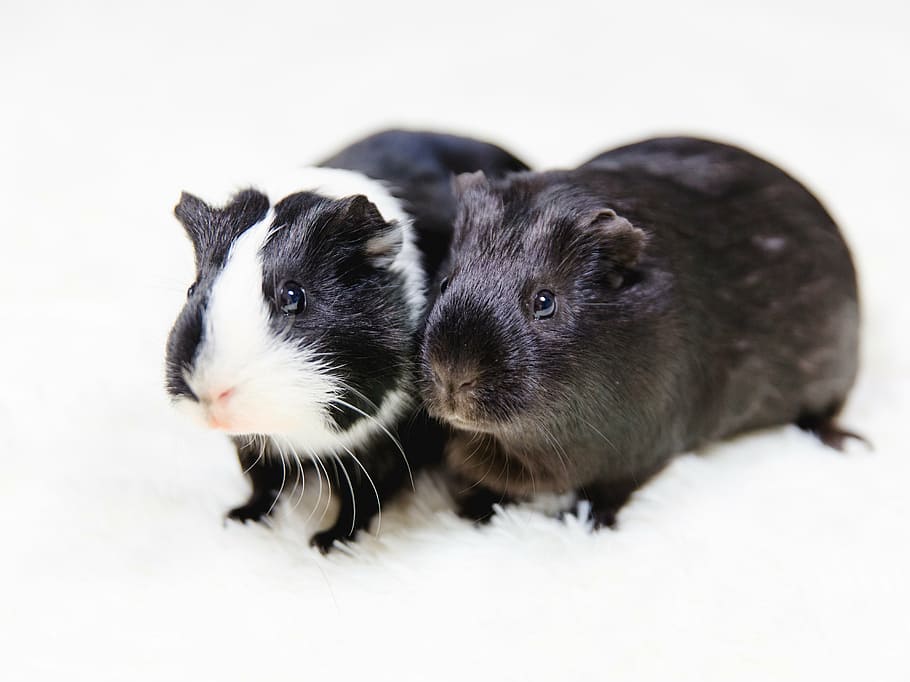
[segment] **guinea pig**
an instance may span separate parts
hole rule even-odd
[[[857,373],[859,313],[856,278],[850,254],[835,222],[815,197],[781,169],[741,149],[701,139],[661,137],[604,153],[574,170],[516,174],[497,180],[478,173],[457,178],[459,197],[451,259],[438,298],[428,318],[421,354],[422,389],[428,411],[454,427],[444,455],[448,467],[472,491],[462,496],[462,511],[481,519],[489,515],[491,502],[544,492],[575,492],[590,501],[595,526],[610,525],[630,494],[676,454],[752,429],[795,422],[838,449],[849,434],[834,423]]]
[[[356,143],[316,167],[305,168],[273,185],[240,190],[225,205],[216,207],[185,192],[174,210],[195,249],[196,276],[168,339],[166,353],[166,388],[174,403],[204,425],[230,435],[253,491],[247,502],[227,513],[234,521],[260,520],[269,515],[292,478],[302,487],[306,468],[326,479],[340,506],[333,526],[314,535],[310,542],[326,552],[337,539],[350,539],[374,517],[384,500],[412,481],[412,469],[441,455],[443,433],[420,413],[416,361],[428,300],[426,283],[449,244],[455,204],[450,181],[454,174],[476,169],[495,176],[528,167],[499,147],[470,139],[433,133],[386,131]]]

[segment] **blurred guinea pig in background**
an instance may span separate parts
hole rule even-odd
[[[847,246],[828,212],[803,186],[780,169],[739,148],[693,138],[661,138],[608,151],[574,170],[515,174],[499,180],[478,173],[458,178],[460,196],[451,258],[428,320],[421,355],[423,390],[428,410],[456,429],[446,448],[446,464],[464,484],[460,502],[463,514],[486,519],[494,502],[541,492],[576,492],[590,502],[595,525],[611,525],[627,498],[675,454],[748,430],[794,422],[837,449],[848,435],[833,422],[854,381],[857,369],[859,313],[855,272]]]
[[[386,499],[412,480],[412,469],[440,456],[443,432],[420,412],[415,361],[428,303],[427,285],[448,250],[454,216],[453,174],[479,170],[492,177],[528,168],[500,147],[467,138],[426,132],[386,131],[357,142],[316,167],[304,168],[275,187],[253,187],[237,192],[226,205],[215,207],[185,192],[174,210],[195,249],[196,276],[168,340],[166,354],[166,388],[176,405],[205,425],[229,434],[253,489],[249,501],[227,513],[232,520],[259,520],[271,513],[284,489],[303,486],[307,471],[316,472],[321,496],[323,476],[340,507],[336,520],[310,540],[323,551],[368,525]]]

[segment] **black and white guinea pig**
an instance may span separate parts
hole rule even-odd
[[[451,262],[440,295],[428,318],[421,355],[424,393],[428,410],[457,429],[446,447],[446,463],[473,490],[462,502],[465,512],[481,519],[490,513],[490,501],[542,491],[578,491],[591,502],[595,523],[609,526],[632,491],[662,467],[672,455],[747,430],[794,422],[838,448],[846,434],[833,421],[853,384],[857,369],[859,313],[855,272],[848,249],[830,215],[804,187],[781,170],[741,149],[689,137],[648,140],[603,154],[574,170],[515,174],[499,181],[476,174],[459,178],[460,195]]]
[[[275,185],[239,190],[226,205],[215,207],[185,192],[174,210],[195,248],[196,277],[169,337],[166,354],[166,388],[175,403],[203,424],[232,436],[242,467],[253,485],[249,502],[228,512],[232,520],[259,520],[271,512],[283,490],[296,482],[302,486],[306,467],[325,477],[340,506],[335,524],[311,538],[313,544],[326,551],[336,539],[350,538],[372,520],[383,500],[403,487],[416,467],[441,453],[442,433],[420,414],[415,362],[427,306],[426,284],[448,247],[455,210],[450,180],[454,174],[478,169],[495,176],[527,167],[499,147],[470,139],[432,133],[388,131],[363,139],[317,167],[304,168]]]

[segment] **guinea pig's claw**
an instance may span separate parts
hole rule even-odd
[[[598,530],[604,528],[608,528],[612,529],[616,527],[618,509],[612,508],[592,508],[591,512],[592,530]]]
[[[337,535],[330,530],[315,533],[310,540],[310,545],[316,548],[324,555],[328,554],[335,546],[335,542],[339,539]]]
[[[268,514],[268,509],[262,509],[260,504],[255,503],[249,503],[229,510],[225,516],[225,521],[230,520],[246,524],[248,521],[255,522],[264,523]]]
[[[855,440],[864,444],[869,450],[873,449],[871,442],[861,434],[841,428],[832,415],[818,417],[809,415],[803,416],[796,422],[798,427],[813,434],[825,445],[833,449],[843,452],[845,449],[845,445],[848,440]]]
[[[496,512],[496,507],[511,503],[514,501],[504,494],[496,493],[482,486],[476,486],[458,492],[455,499],[456,511],[459,517],[472,521],[476,525],[485,525],[491,521]]]

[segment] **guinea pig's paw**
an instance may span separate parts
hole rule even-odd
[[[840,452],[845,452],[848,441],[856,441],[863,444],[868,450],[872,450],[872,443],[862,435],[852,431],[844,429],[832,419],[827,419],[811,425],[807,427],[800,424],[800,427],[811,432],[825,445]]]
[[[328,554],[335,547],[336,540],[340,540],[349,539],[349,536],[343,533],[339,533],[331,528],[317,533],[310,538],[310,545],[318,549],[324,555]]]
[[[590,517],[592,522],[592,530],[595,531],[605,528],[614,529],[616,526],[618,509],[614,507],[591,507]]]
[[[873,449],[871,442],[862,435],[855,432],[844,429],[833,423],[830,423],[820,429],[817,435],[821,442],[831,448],[839,451],[844,452],[849,441],[856,441],[862,444],[869,450]]]
[[[629,500],[632,494],[642,483],[647,477],[633,478],[604,481],[587,486],[581,495],[590,505],[590,516],[593,531],[604,528],[615,528],[617,521],[617,515],[620,510]]]
[[[251,500],[245,504],[229,510],[226,515],[226,519],[236,521],[244,524],[249,521],[261,523],[266,523],[270,512],[274,504],[274,500],[260,499]]]
[[[574,517],[583,522],[590,522],[591,526],[591,531],[595,532],[603,528],[615,529],[617,521],[618,508],[614,506],[597,506],[588,499],[582,498],[577,503],[574,508],[562,510],[557,514],[557,518],[561,521],[566,522],[570,517]]]
[[[483,525],[489,523],[495,513],[495,505],[509,504],[513,500],[502,494],[496,493],[481,486],[477,486],[457,495],[455,502],[458,516],[472,522],[476,525]]]

